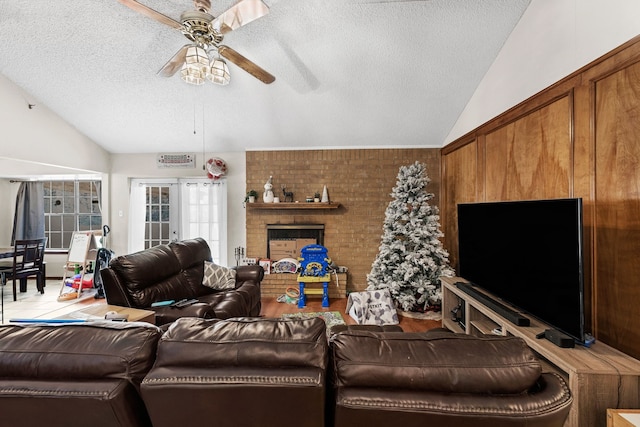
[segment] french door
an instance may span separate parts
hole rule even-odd
[[[204,238],[211,249],[212,257],[215,262],[221,265],[227,265],[226,242],[226,184],[224,180],[213,182],[207,179],[196,178],[186,179],[132,179],[130,190],[129,252],[134,252],[173,241],[198,237]]]

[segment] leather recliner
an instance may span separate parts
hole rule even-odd
[[[572,399],[567,383],[557,374],[543,373],[539,360],[522,339],[515,337],[471,336],[438,329],[424,333],[378,332],[351,330],[334,335],[331,344],[331,388],[335,404],[333,418],[335,427],[362,425],[370,427],[397,425],[412,427],[431,425],[442,427],[522,426],[533,427],[562,427],[568,415]]]
[[[138,252],[113,258],[108,267],[100,271],[106,298],[108,304],[156,311],[156,325],[168,324],[181,317],[217,318],[224,319],[232,317],[259,316],[261,308],[261,299],[260,283],[264,276],[263,268],[257,265],[233,267],[236,271],[236,279],[235,288],[230,290],[215,290],[202,284],[204,272],[204,261],[211,261],[210,248],[204,239],[196,238],[160,245]],[[184,307],[152,307],[153,303],[172,300],[179,301],[184,299],[198,299],[197,303]]]
[[[0,425],[16,427],[85,427],[150,427],[151,423],[139,391],[141,381],[153,365],[158,341],[162,332],[158,327],[145,323],[125,323],[104,321],[79,324],[49,325],[0,325]]]
[[[183,425],[214,425],[218,427],[256,426],[265,427],[295,426],[300,427],[325,427],[326,370],[328,362],[328,347],[325,322],[320,318],[287,320],[258,318],[241,318],[222,320],[208,320],[193,318],[181,318],[172,324],[160,341],[155,364],[141,385],[142,396],[155,427],[173,427]]]

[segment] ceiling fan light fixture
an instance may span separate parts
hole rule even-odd
[[[195,46],[189,46],[185,58],[185,62],[181,69],[181,78],[186,82],[192,84],[199,85],[203,84],[209,68],[209,59],[205,51],[202,47],[194,45]]]
[[[209,70],[206,77],[213,83],[221,85],[225,85],[229,84],[230,80],[230,74],[226,62],[220,58],[215,58],[211,60],[211,64]]]
[[[181,69],[181,78],[187,83],[195,85],[201,85],[205,82],[205,78],[206,74],[203,70],[197,67],[189,67],[185,62]]]

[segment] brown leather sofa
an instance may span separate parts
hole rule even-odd
[[[147,412],[139,393],[140,383],[152,366],[161,332],[158,327],[143,323],[100,322],[94,323],[55,325],[0,325],[0,425],[16,427],[72,427],[76,426],[107,427],[147,427],[151,425]]]
[[[61,325],[0,325],[0,424],[15,427],[66,426],[121,427],[172,427],[185,425],[338,427],[366,425],[370,427],[394,425],[409,427],[432,425],[441,427],[496,426],[562,427],[573,399],[562,377],[541,372],[539,361],[521,339],[512,337],[474,337],[436,330],[425,333],[380,332],[352,328],[326,339],[326,327],[322,319],[275,319],[255,318],[217,319],[181,318],[171,324],[163,335],[159,327],[143,323],[95,322]]]
[[[331,342],[331,401],[335,402],[334,413],[329,415],[335,427],[362,425],[370,427],[395,425],[409,427],[430,425],[442,427],[522,426],[533,427],[561,427],[568,415],[572,399],[570,392],[564,380],[556,374],[542,373],[540,362],[522,339],[514,337],[474,337],[438,329],[424,333],[373,332],[352,329],[333,336]]]
[[[299,320],[244,318],[221,320],[208,320],[193,318],[182,318],[172,324],[160,341],[155,364],[141,385],[142,396],[155,427],[173,427],[183,425],[213,425],[221,427],[255,426],[266,427],[296,426],[301,427],[325,427],[326,376],[328,360],[328,347],[325,322],[319,318]]]
[[[263,268],[257,265],[236,267],[236,277],[235,290],[215,290],[202,284],[204,268],[204,261],[211,261],[210,248],[204,239],[196,238],[156,246],[136,253],[120,256],[111,260],[108,268],[104,268],[100,272],[107,302],[114,305],[151,310],[156,312],[156,325],[162,325],[172,322],[181,317],[217,318],[222,319],[247,316],[259,316],[261,307],[260,283],[264,276]],[[153,303],[171,300],[178,301],[196,299],[197,303],[180,308],[172,306],[152,307]]]

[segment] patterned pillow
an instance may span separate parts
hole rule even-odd
[[[216,290],[223,290],[234,289],[236,281],[236,270],[221,266],[209,261],[204,261],[204,268],[203,285]]]

